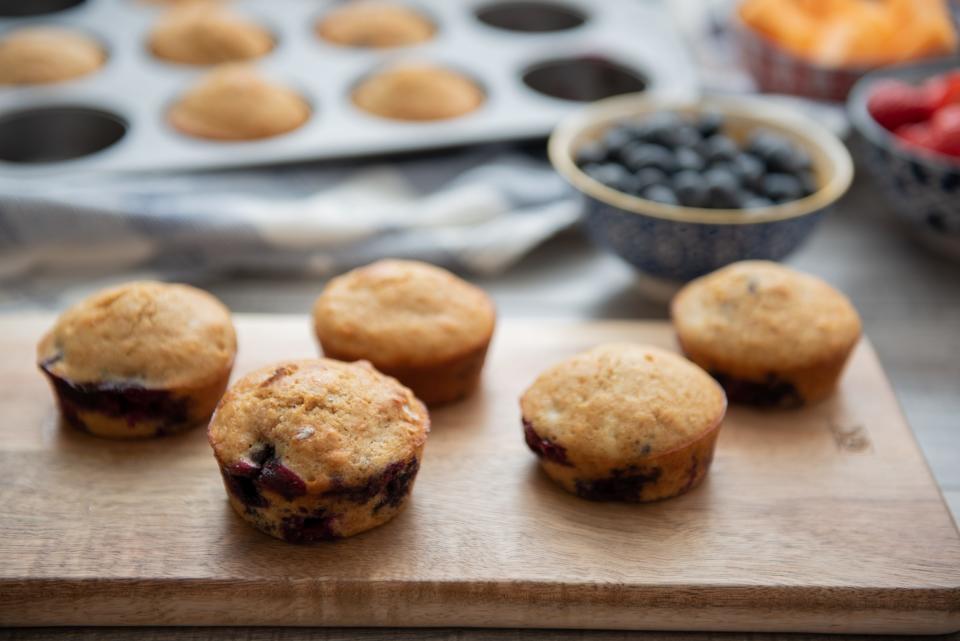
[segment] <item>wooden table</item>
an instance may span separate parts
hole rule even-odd
[[[864,318],[865,328],[878,351],[934,473],[956,516],[960,513],[960,291],[960,265],[935,257],[905,239],[870,182],[859,181],[835,214],[824,222],[811,242],[790,261],[795,266],[822,275],[850,295]],[[595,250],[577,234],[570,233],[552,241],[502,277],[476,280],[493,294],[503,315],[578,318],[665,318],[666,305],[644,298],[629,267]],[[808,641],[832,638],[854,640],[868,637],[805,635],[604,632],[507,630],[408,630],[183,628],[137,630],[139,639],[255,639],[259,640],[424,639],[492,640],[497,639],[567,639],[609,641],[631,639],[664,639],[682,641],[750,639],[754,641]],[[245,279],[202,283],[237,311],[305,313],[323,283],[317,282]],[[131,638],[130,629],[79,629],[0,630],[0,639],[87,639],[100,641]]]

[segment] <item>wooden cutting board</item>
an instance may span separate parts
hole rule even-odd
[[[568,325],[506,320],[498,331],[481,392],[465,403],[437,411],[411,506],[390,524],[348,540],[304,548],[271,539],[248,527],[230,510],[203,430],[147,442],[111,442],[61,427],[47,385],[34,366],[33,345],[52,318],[12,316],[0,320],[0,415],[3,437],[0,446],[0,625],[219,625],[466,626],[850,632],[947,632],[960,629],[960,538],[871,347],[865,342],[858,348],[836,397],[798,413],[731,408],[721,433],[714,466],[705,484],[686,496],[650,505],[592,503],[566,494],[546,479],[522,440],[517,398],[540,369],[602,341],[627,340],[674,346],[670,327],[661,323],[613,322]],[[306,317],[240,316],[238,374],[277,359],[316,354]]]

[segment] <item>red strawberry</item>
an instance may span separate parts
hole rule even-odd
[[[907,144],[926,149],[934,150],[936,147],[931,125],[926,122],[903,125],[895,131],[895,135]]]
[[[935,148],[942,153],[960,158],[960,104],[952,104],[938,110],[933,117],[931,125]]]
[[[956,104],[960,103],[960,71],[952,71],[942,75],[932,78],[924,83],[923,88],[930,93],[935,104],[938,109],[951,104]]]
[[[868,99],[867,108],[873,118],[881,125],[889,130],[894,131],[903,125],[923,121],[929,119],[935,110],[932,93],[904,82],[896,80],[885,80],[877,83]]]

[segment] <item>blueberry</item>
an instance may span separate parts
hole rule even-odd
[[[739,208],[742,200],[739,181],[733,172],[723,169],[710,169],[704,175],[704,180],[707,192],[707,206],[715,208]]]
[[[800,198],[803,193],[803,187],[800,181],[792,175],[779,173],[770,173],[765,176],[763,182],[763,191],[764,195],[776,203],[780,203],[793,200]]]
[[[720,161],[732,161],[740,151],[737,145],[733,140],[726,136],[721,134],[717,134],[704,140],[701,145],[701,151],[705,159],[710,163]]]
[[[786,143],[770,148],[765,159],[768,169],[773,172],[796,173],[808,169],[811,163],[809,154],[791,144]]]
[[[633,143],[622,151],[621,156],[626,167],[635,172],[647,167],[654,167],[666,172],[671,172],[675,165],[674,157],[671,151],[665,147],[658,145],[646,143]]]
[[[674,154],[675,166],[678,171],[688,170],[699,171],[703,169],[705,165],[704,159],[691,147],[682,147],[675,149]]]
[[[660,203],[672,205],[678,205],[679,203],[675,194],[669,187],[662,185],[653,185],[643,190],[642,195],[643,198]]]
[[[589,164],[596,164],[605,162],[608,158],[608,152],[606,147],[599,142],[591,142],[583,145],[576,151],[576,163],[582,167]]]
[[[632,176],[624,167],[618,164],[610,163],[590,165],[583,168],[583,171],[596,180],[609,187],[618,190],[623,191],[627,190],[632,182]]]
[[[703,177],[700,173],[690,170],[686,170],[675,173],[672,179],[672,186],[680,203],[685,206],[694,207],[702,207],[706,203],[707,197],[707,191],[706,184]]]
[[[615,155],[633,139],[633,135],[629,127],[620,125],[612,127],[604,134],[602,142],[603,146],[607,149],[609,155]]]
[[[708,138],[713,136],[720,132],[724,125],[724,118],[720,113],[707,111],[698,118],[696,126],[700,134],[704,138]]]
[[[647,167],[637,172],[634,176],[634,185],[638,192],[642,192],[646,188],[653,185],[665,185],[669,181],[667,174],[660,169],[653,167]]]
[[[742,185],[754,190],[758,190],[762,188],[762,184],[763,178],[766,172],[764,162],[754,155],[749,153],[740,153],[733,159],[733,170],[737,175]]]
[[[816,179],[811,171],[803,171],[796,175],[801,184],[803,193],[803,197],[808,196],[818,191],[819,187]]]
[[[691,134],[695,134],[679,115],[672,112],[660,112],[645,120],[643,127],[643,140],[668,147],[672,147],[683,144],[683,140],[690,138]],[[696,144],[694,140],[691,144]]]
[[[781,135],[761,129],[753,132],[748,139],[746,151],[755,155],[765,162],[771,170],[780,171],[780,169],[774,169],[772,165],[782,162],[790,155],[794,148],[790,141]]]
[[[756,195],[751,193],[743,199],[741,207],[745,209],[750,209],[768,207],[775,204],[773,201],[763,196]]]

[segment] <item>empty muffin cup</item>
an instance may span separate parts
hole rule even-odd
[[[126,133],[128,126],[126,120],[113,113],[96,108],[76,106],[49,106],[23,109],[0,116],[0,161],[28,164],[57,162],[85,157],[103,150],[117,143]]]
[[[0,17],[21,17],[42,15],[59,12],[68,9],[84,4],[85,0],[0,0]]]
[[[639,72],[603,57],[583,56],[582,57],[562,58],[537,63],[527,68],[522,75],[523,82],[530,88],[539,93],[565,100],[584,102],[590,102],[617,95],[644,91],[648,85],[646,77]]]
[[[516,32],[539,33],[562,31],[576,28],[587,22],[587,16],[577,9],[559,3],[526,1],[516,2],[496,2],[478,8],[475,12],[476,18],[482,23],[498,29]]]

